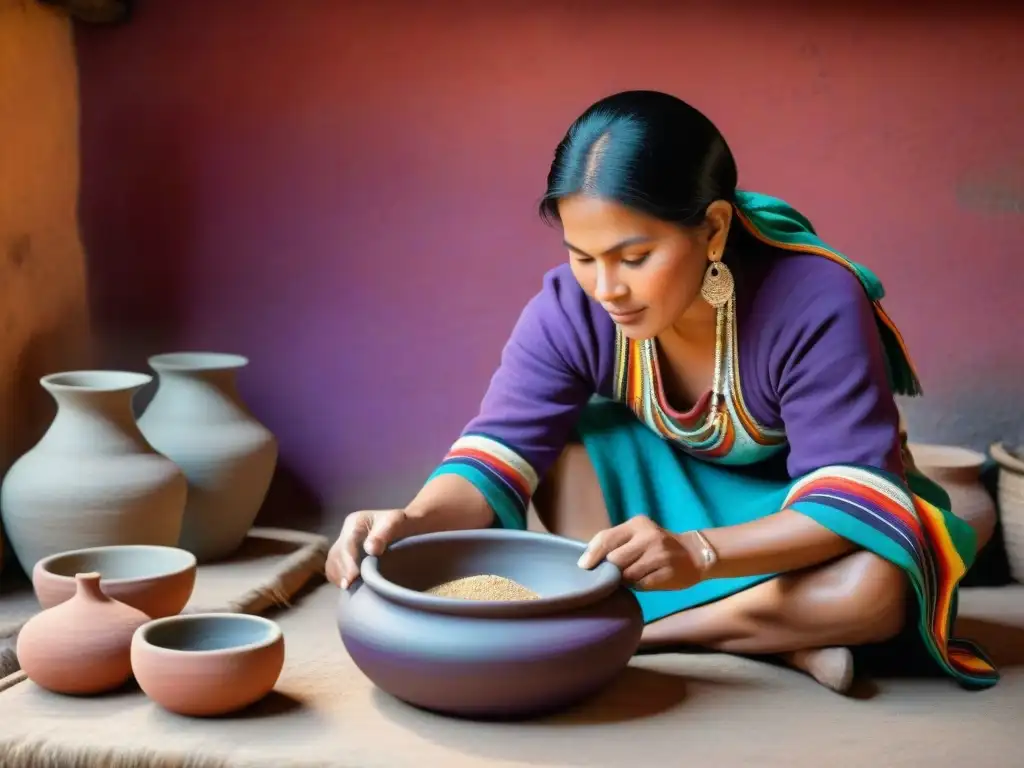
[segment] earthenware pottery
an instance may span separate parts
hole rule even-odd
[[[94,572],[101,574],[100,588],[107,596],[143,611],[149,618],[159,618],[178,614],[185,606],[192,595],[196,576],[196,557],[181,548],[140,545],[121,545],[82,549],[53,555],[37,562],[32,574],[34,591],[42,607],[46,609],[62,603],[75,593],[76,585],[75,573]]]
[[[147,696],[164,708],[177,714],[193,716],[213,716],[231,713],[253,704],[266,696],[275,686],[283,667],[285,650],[283,634],[276,623],[265,618],[244,614],[208,613],[186,615],[155,620],[139,628],[131,642],[131,658],[136,680]]]
[[[911,442],[908,446],[916,467],[920,472],[943,488],[950,497],[950,510],[953,514],[971,524],[978,534],[977,549],[981,549],[990,539],[994,531],[997,518],[995,501],[982,484],[980,475],[986,457],[981,453],[961,447],[916,443]]]
[[[366,557],[361,564],[361,579],[342,594],[337,613],[341,640],[355,664],[377,687],[414,706],[458,716],[482,718],[518,718],[545,713],[579,702],[608,684],[627,664],[639,645],[643,624],[640,606],[632,593],[622,586],[619,570],[607,561],[588,571],[576,565],[585,548],[583,543],[538,532],[489,529],[426,534],[398,541],[379,557]],[[507,602],[438,597],[423,592],[445,581],[485,574],[508,578],[540,595],[539,599]]]
[[[3,482],[0,498],[3,523],[12,548],[26,574],[31,574],[37,561],[52,554],[86,547],[117,544],[177,545],[181,529],[187,490],[186,478],[173,462],[155,450],[138,429],[131,405],[135,393],[153,379],[149,374],[117,371],[77,371],[43,376],[41,383],[57,402],[57,415],[39,442],[12,465]]]
[[[997,494],[1004,543],[1012,577],[1016,582],[1024,582],[1024,459],[1019,451],[1012,450],[999,442],[990,446],[990,452],[993,459],[999,466]]]
[[[84,573],[76,576],[77,590],[72,598],[31,618],[22,628],[18,636],[16,651],[21,668],[34,683],[53,692],[76,695],[95,694],[117,689],[131,677],[131,643],[134,632],[150,619],[142,611],[117,601],[104,594],[100,587],[100,574]]]
[[[236,372],[249,363],[240,355],[196,352],[156,355],[148,362],[159,375],[159,387],[152,401],[139,420],[140,428],[152,444],[181,467],[189,481],[189,493],[180,542],[180,546],[194,553],[200,562],[222,559],[232,554],[241,546],[263,503],[276,466],[278,451],[276,438],[251,414],[236,388]]]

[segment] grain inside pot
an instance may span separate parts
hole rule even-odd
[[[426,590],[427,594],[441,597],[485,601],[511,601],[540,599],[538,594],[514,581],[497,575],[477,575],[458,579],[446,582]]]

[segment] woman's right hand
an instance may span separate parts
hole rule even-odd
[[[409,519],[403,509],[352,512],[346,517],[340,535],[328,553],[326,564],[326,575],[329,581],[345,589],[359,577],[359,566],[363,553],[376,556],[381,554],[390,543],[409,535]]]

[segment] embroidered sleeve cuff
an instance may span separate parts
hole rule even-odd
[[[521,529],[526,529],[526,513],[529,502],[538,484],[537,474],[529,463],[507,445],[487,436],[469,434],[462,437],[453,445],[439,467],[432,473],[431,477],[447,474],[456,474],[468,480],[484,495],[494,512],[497,527]]]
[[[919,573],[930,558],[913,499],[902,479],[898,476],[878,469],[848,465],[822,467],[802,477],[793,484],[783,506],[806,514],[837,533],[901,565]]]

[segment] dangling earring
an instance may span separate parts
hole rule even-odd
[[[700,292],[702,297],[707,303],[716,308],[716,338],[714,372],[712,391],[712,401],[709,416],[710,421],[716,420],[725,398],[722,390],[725,339],[726,334],[731,332],[731,326],[735,285],[731,272],[725,264],[714,260],[715,254],[711,254],[712,260],[706,271]]]
[[[712,261],[706,270],[701,289],[701,296],[709,304],[717,309],[724,307],[734,295],[734,280],[730,270],[725,264],[717,261]]]

